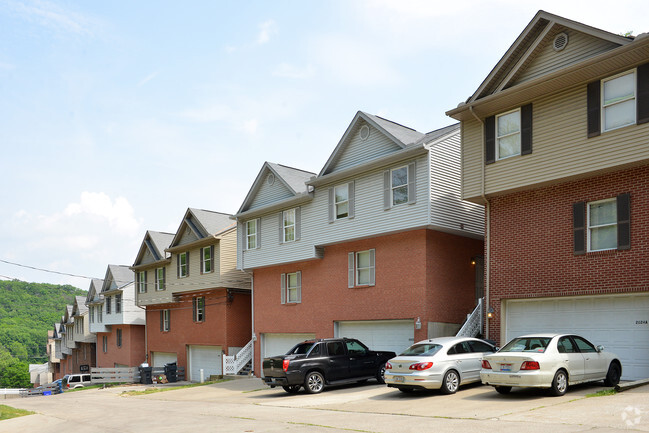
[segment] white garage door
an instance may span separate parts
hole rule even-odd
[[[170,363],[177,362],[177,353],[161,352],[152,352],[153,357],[153,361],[152,366],[155,367],[164,367],[165,364]]]
[[[268,333],[266,334],[262,334],[262,358],[283,355],[294,346],[298,343],[306,340],[315,339],[315,334],[301,333]]]
[[[393,351],[398,354],[414,343],[414,325],[412,320],[388,320],[386,321],[352,321],[336,322],[335,331],[336,337],[345,337],[358,339],[371,349],[379,351]]]
[[[190,373],[189,380],[193,382],[200,382],[200,371],[202,368],[204,380],[206,380],[212,375],[222,375],[222,355],[221,346],[213,346],[191,345],[188,348],[188,366]]]
[[[582,335],[596,345],[603,345],[606,349],[618,355],[622,361],[623,380],[634,380],[649,377],[649,293],[639,295],[619,295],[564,298],[554,298],[535,300],[510,300],[506,302],[505,318],[506,340],[525,334],[542,332],[573,333]]]

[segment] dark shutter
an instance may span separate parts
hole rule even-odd
[[[178,254],[176,255],[177,259],[177,278],[181,277],[180,276],[180,254]]]
[[[617,250],[625,250],[630,249],[630,194],[628,193],[617,195],[617,233],[618,237],[617,242]]]
[[[585,202],[579,202],[573,204],[573,231],[574,251],[573,249],[575,255],[581,255],[585,254],[586,250],[585,241]]]
[[[202,297],[202,321],[205,322],[206,318],[206,297]]]
[[[215,262],[214,257],[214,245],[211,245],[210,248],[210,262],[211,262],[210,266],[211,272],[214,272],[214,266]]]
[[[166,286],[166,267],[163,267],[162,270],[163,274],[162,283],[160,288],[161,290],[165,290]]]
[[[186,253],[186,276],[188,277],[190,274],[190,254],[188,250]]]
[[[636,119],[637,124],[649,123],[649,63],[637,67],[637,121]]]
[[[485,141],[485,164],[490,164],[495,162],[495,116],[490,116],[485,119],[484,127]]]
[[[160,310],[160,331],[163,332],[164,330],[164,310]]]
[[[521,155],[532,154],[532,115],[533,111],[532,108],[532,104],[528,104],[521,107]]]
[[[601,127],[601,81],[597,81],[587,84],[587,112],[588,138],[594,137],[600,135]]]
[[[196,318],[197,314],[196,315],[197,309],[197,298],[193,296],[192,301],[193,314],[192,312],[193,320],[193,322],[196,322]]]

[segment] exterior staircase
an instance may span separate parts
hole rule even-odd
[[[463,325],[457,333],[456,336],[463,337],[475,337],[482,333],[484,323],[483,302],[483,298],[479,298],[477,305],[471,314],[467,315],[467,318]]]
[[[223,375],[241,375],[241,372],[248,368],[247,372],[242,374],[249,374],[252,367],[252,356],[253,340],[251,340],[234,356],[223,355]]]

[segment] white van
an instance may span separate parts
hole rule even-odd
[[[80,388],[91,385],[91,374],[72,374],[64,376],[63,381],[63,389],[73,389]]]

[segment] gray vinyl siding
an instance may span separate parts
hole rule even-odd
[[[146,248],[141,260],[136,264],[139,265],[146,265],[152,263],[156,261],[155,257],[153,256],[148,248]]]
[[[132,325],[145,325],[145,311],[135,305],[135,284],[131,283],[123,287],[120,292],[112,292],[106,296],[110,296],[111,302],[111,314],[106,315],[106,307],[104,302],[103,315],[103,325],[117,325],[121,324]],[[122,302],[121,313],[116,313],[116,303],[115,296],[120,293],[122,294]],[[95,322],[97,319],[95,316]]]
[[[184,226],[184,231],[178,243],[178,245],[182,245],[191,243],[196,241],[199,239],[197,236],[188,226]]]
[[[351,134],[351,138],[333,165],[328,171],[329,173],[360,164],[368,161],[368,155],[373,159],[388,154],[401,149],[400,147],[382,133],[361,119],[357,124]],[[370,136],[365,140],[361,140],[360,135],[360,128],[364,125],[368,125],[370,130]]]
[[[573,30],[571,30],[560,27],[557,31],[553,31],[542,41],[543,46],[539,48],[539,53],[525,66],[525,70],[517,77],[516,84],[524,82],[582,61],[617,47],[619,45]],[[568,45],[561,51],[555,51],[553,47],[553,42],[556,35],[561,32],[568,34]]]
[[[649,135],[649,124],[632,125],[608,132],[603,132],[599,137],[587,138],[586,84],[533,101],[533,154],[518,156],[495,162],[486,166],[486,193],[491,194],[514,189],[527,187],[616,168],[642,161],[649,160],[649,147],[646,140]],[[480,201],[480,175],[482,167],[482,152],[481,125],[476,121],[463,122],[463,195],[465,199]]]
[[[431,212],[430,217],[431,225],[449,229],[466,231],[473,234],[482,236],[484,232],[484,206],[461,200],[461,193],[460,178],[461,174],[460,153],[461,142],[459,133],[430,148],[429,154],[431,171],[430,180],[431,184],[430,191]]]
[[[294,195],[276,176],[273,185],[268,185],[267,180],[268,172],[261,180],[261,184],[257,193],[247,209],[248,210],[256,208],[285,199],[293,197]]]

